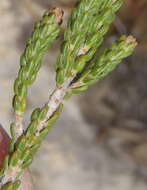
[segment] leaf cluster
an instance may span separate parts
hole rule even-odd
[[[56,65],[56,89],[61,91],[62,88],[66,86],[65,92],[63,94],[66,96],[81,92],[87,90],[89,86],[90,86],[104,77],[114,70],[119,63],[125,58],[132,54],[137,44],[135,39],[131,36],[123,36],[115,42],[109,47],[105,49],[103,53],[97,58],[97,52],[100,45],[102,44],[104,37],[108,30],[110,25],[114,20],[116,12],[118,11],[123,3],[123,0],[80,0],[71,15],[66,29],[64,33],[64,37],[59,56]],[[54,9],[45,13],[40,21],[35,24],[34,30],[31,36],[27,42],[26,47],[20,59],[20,69],[14,84],[14,93],[13,106],[16,114],[22,117],[26,109],[26,103],[28,88],[35,80],[42,64],[42,60],[44,55],[50,46],[60,33],[60,26],[63,14],[60,9]],[[31,116],[30,123],[22,135],[18,139],[16,136],[16,129],[17,131],[16,123],[11,123],[11,134],[12,138],[10,146],[10,151],[4,162],[4,166],[1,171],[1,181],[3,182],[7,174],[15,170],[16,175],[11,177],[7,182],[3,184],[2,190],[17,190],[20,184],[19,177],[25,168],[29,167],[32,162],[34,155],[40,146],[41,143],[59,116],[62,109],[62,98],[56,110],[48,118],[48,113],[51,109],[49,104],[45,104],[42,108],[38,108],[34,110]]]

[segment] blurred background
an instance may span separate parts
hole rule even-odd
[[[147,186],[147,83],[147,25],[146,21],[147,15],[147,0],[126,0],[123,7],[119,13],[105,40],[105,46],[108,45],[122,34],[132,34],[136,37],[139,44],[133,56],[123,62],[114,72],[82,94],[72,97],[69,101],[65,103],[65,109],[55,127],[50,133],[44,142],[31,168],[34,180],[35,190],[97,190],[145,190]],[[59,40],[54,43],[44,60],[45,63],[40,72],[36,82],[30,89],[28,100],[28,110],[26,115],[25,124],[27,125],[29,116],[34,107],[43,105],[48,99],[50,93],[55,85],[54,80],[55,75],[53,66],[59,51],[59,46],[63,36],[63,32],[69,15],[76,1],[76,0],[0,0],[0,120],[8,132],[10,122],[13,120],[13,111],[11,107],[13,81],[18,71],[19,65],[19,57],[25,46],[25,42],[32,30],[34,21],[38,20],[46,9],[57,6],[63,8],[65,12],[62,28],[62,34]]]

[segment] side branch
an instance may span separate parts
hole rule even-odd
[[[35,24],[33,33],[32,34],[27,42],[26,47],[20,59],[20,67],[19,72],[14,84],[14,91],[13,106],[15,113],[15,122],[14,131],[15,139],[18,139],[23,133],[23,116],[25,112],[26,108],[27,101],[27,97],[29,86],[33,84],[42,65],[42,60],[44,55],[52,44],[55,39],[59,36],[60,30],[60,25],[62,21],[63,11],[59,8],[55,8],[53,9],[48,11],[43,15],[42,19]]]

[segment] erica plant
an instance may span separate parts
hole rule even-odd
[[[114,21],[116,12],[119,10],[123,3],[123,0],[81,0],[74,9],[69,19],[67,27],[64,32],[64,37],[56,64],[55,68],[56,76],[56,85],[51,94],[48,101],[40,108],[36,108],[31,115],[29,125],[24,128],[23,119],[26,110],[27,102],[27,97],[29,86],[33,84],[42,65],[42,60],[44,55],[52,44],[54,40],[56,40],[60,34],[61,29],[60,26],[62,22],[63,12],[60,8],[55,8],[45,13],[40,21],[36,22],[32,34],[26,43],[26,47],[20,59],[20,67],[17,78],[14,83],[14,92],[13,105],[15,116],[14,122],[10,124],[11,138],[9,145],[9,150],[5,154],[5,159],[1,168],[0,176],[0,185],[2,190],[15,190],[19,188],[21,183],[21,179],[20,177],[25,169],[29,167],[33,160],[33,158],[41,143],[60,115],[63,107],[64,100],[74,94],[82,92],[88,89],[92,85],[107,75],[118,66],[119,63],[125,58],[132,54],[137,44],[135,39],[131,36],[122,36],[108,48],[104,50],[101,55],[97,56],[97,52],[99,47],[102,43],[105,35],[109,28],[110,24]],[[6,149],[8,148],[7,144]]]

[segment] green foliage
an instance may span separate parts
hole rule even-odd
[[[89,64],[85,69],[77,78],[71,86],[71,89],[72,93],[79,93],[86,90],[89,86],[98,81],[107,75],[116,68],[119,63],[125,58],[132,54],[137,44],[135,39],[131,36],[125,37],[127,36],[122,36],[119,40],[113,43],[109,48],[105,49],[105,50],[101,56]]]
[[[101,45],[104,36],[108,30],[110,25],[113,21],[115,17],[115,12],[121,7],[123,0],[85,0],[81,1],[73,12],[70,19],[66,30],[65,31],[64,40],[61,47],[61,52],[56,65],[57,76],[56,79],[58,85],[63,84],[67,78],[74,77],[77,73],[81,72],[85,65],[93,56],[97,49]]]
[[[16,138],[16,124],[12,123],[10,128],[12,137],[10,148],[10,154],[5,158],[4,166],[1,171],[0,174],[2,181],[8,171],[16,170],[16,175],[13,180],[3,185],[2,190],[16,190],[20,184],[19,177],[24,169],[28,167],[32,162],[34,155],[40,146],[41,143],[59,116],[63,106],[62,105],[63,97],[68,97],[74,93],[79,93],[86,90],[91,85],[99,80],[115,69],[118,64],[125,58],[132,54],[137,44],[135,40],[132,36],[127,37],[123,36],[116,42],[114,43],[102,53],[102,54],[98,59],[96,53],[103,40],[104,36],[108,30],[110,25],[114,20],[116,11],[118,11],[124,0],[81,0],[71,15],[67,28],[65,31],[63,42],[61,46],[61,51],[56,64],[56,87],[57,93],[53,99],[54,105],[50,107],[50,101],[42,108],[38,108],[34,110],[31,116],[30,123],[22,135],[18,138]],[[13,102],[14,109],[17,114],[22,116],[26,108],[26,99],[28,87],[33,83],[42,64],[42,57],[49,47],[59,34],[60,29],[59,25],[62,17],[62,11],[58,9],[51,10],[53,11],[45,13],[42,20],[36,23],[33,33],[27,43],[26,48],[20,60],[20,68],[17,79],[15,80],[14,89],[15,94]],[[48,118],[48,114],[55,105],[56,109],[51,112],[52,113]],[[59,92],[63,93],[60,100],[57,96]],[[54,96],[54,91],[50,98]]]
[[[21,115],[25,112],[26,106],[26,99],[28,87],[30,85],[35,81],[37,74],[42,64],[42,59],[44,55],[50,46],[53,42],[58,36],[60,31],[60,29],[59,25],[61,21],[62,14],[61,10],[57,9],[55,9],[51,11],[47,11],[43,16],[42,20],[36,22],[33,33],[27,42],[25,50],[20,59],[20,69],[18,75],[18,76],[15,81],[14,88],[14,93],[15,93],[13,101],[13,106],[16,112],[20,115]]]
[[[44,119],[45,114],[47,109],[48,109],[47,106],[44,106],[37,114],[37,118],[34,118],[32,117],[31,121],[25,133],[25,134],[22,135],[15,144],[15,146],[13,143],[13,153],[5,159],[5,166],[2,171],[1,176],[3,176],[8,170],[18,166],[20,167],[20,171],[19,171],[17,176],[18,178],[23,169],[27,168],[32,162],[33,158],[34,155],[40,146],[40,145],[42,141],[46,136],[58,118],[63,107],[62,104],[61,104],[58,109],[52,116],[48,121],[46,121],[45,125],[43,128],[39,128],[41,127],[41,124]],[[33,117],[34,113],[34,111],[32,115]]]

